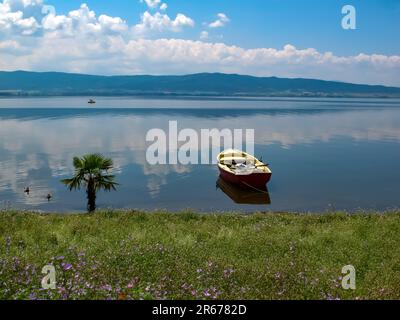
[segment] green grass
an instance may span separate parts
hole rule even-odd
[[[104,211],[93,214],[73,215],[43,215],[32,213],[0,212],[0,299],[9,299],[333,299],[400,299],[400,212],[367,214],[347,214],[343,213],[298,215],[292,214],[197,214],[189,212],[174,214],[159,212],[152,213],[120,211]],[[52,263],[57,269],[57,290],[41,290],[42,267]],[[357,269],[356,290],[344,290],[341,285],[341,270],[344,265],[352,265]]]

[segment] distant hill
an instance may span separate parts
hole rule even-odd
[[[257,96],[314,97],[400,97],[400,88],[375,85],[366,85],[308,79],[292,79],[272,77],[257,77],[233,74],[205,73],[180,76],[151,76],[147,75],[127,76],[100,76],[52,72],[39,73],[35,72],[17,71],[13,72],[0,72],[0,96],[30,96],[81,95],[100,96],[147,95],[177,96],[181,95],[214,96]]]

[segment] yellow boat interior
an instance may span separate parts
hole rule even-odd
[[[271,170],[269,169],[267,164],[265,164],[258,159],[251,155],[243,151],[235,150],[226,150],[218,155],[218,165],[221,169],[236,175],[240,174],[261,173],[271,173]]]

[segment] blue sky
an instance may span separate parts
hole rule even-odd
[[[106,74],[182,74],[198,72],[221,72],[249,74],[259,76],[303,77],[362,83],[383,84],[400,86],[400,0],[240,0],[120,0],[116,1],[86,0],[0,0],[0,70],[26,69],[36,71],[58,71]],[[352,5],[356,8],[357,30],[344,30],[341,25],[342,15],[341,10],[344,5]],[[43,14],[42,10],[45,5],[55,6],[55,14]]]
[[[400,0],[394,0],[261,0],[254,0],[250,1],[242,0],[169,0],[168,5],[168,13],[172,15],[179,13],[183,13],[196,21],[195,28],[186,31],[182,36],[186,38],[196,38],[199,32],[203,29],[202,22],[207,22],[213,20],[217,12],[223,12],[231,19],[230,23],[222,30],[216,30],[213,34],[216,38],[222,36],[225,43],[249,48],[268,47],[281,47],[289,43],[301,48],[313,47],[321,51],[332,51],[337,54],[379,53],[392,55],[400,53]],[[124,0],[112,1],[86,0],[88,6],[99,14],[103,13],[114,16],[119,16],[133,24],[138,21],[146,6],[138,0]],[[352,4],[357,9],[357,30],[345,30],[341,28],[342,6]],[[55,5],[59,13],[64,13],[77,8],[83,2],[79,0],[48,0],[46,3]]]

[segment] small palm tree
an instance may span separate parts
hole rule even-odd
[[[115,190],[118,183],[114,182],[115,176],[108,173],[113,167],[113,163],[112,159],[103,156],[99,154],[88,154],[81,158],[77,157],[74,157],[73,162],[75,169],[75,174],[72,178],[61,180],[71,191],[76,189],[80,190],[82,186],[86,187],[87,199],[88,200],[87,207],[88,211],[91,212],[95,211],[96,207],[96,195],[99,190],[103,190],[108,191]]]

